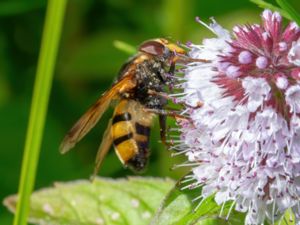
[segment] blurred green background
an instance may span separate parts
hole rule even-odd
[[[78,0],[70,0],[68,5],[48,112],[36,182],[36,189],[51,185],[55,181],[64,181],[78,179],[88,179],[93,170],[95,155],[108,120],[112,113],[112,109],[108,110],[98,125],[73,151],[66,155],[59,155],[58,147],[64,135],[73,124],[98,97],[109,88],[122,63],[130,56],[112,46],[115,40],[120,40],[135,46],[147,39],[158,37],[168,37],[185,42],[190,40],[198,44],[204,36],[213,37],[205,28],[193,21],[197,15],[206,22],[212,16],[226,28],[230,28],[237,23],[258,22],[261,10],[247,0],[233,0],[229,1],[217,0]],[[46,0],[0,0],[0,138],[1,142],[0,159],[0,200],[10,194],[17,192],[23,149],[38,55],[46,5]],[[167,176],[177,179],[185,173],[184,169],[170,170],[173,164],[183,162],[184,158],[171,158],[170,153],[158,142],[159,138],[157,122],[152,131],[151,142],[152,153],[149,166],[145,176]],[[124,169],[112,150],[103,163],[100,173],[101,176],[118,177],[133,175],[131,171]],[[1,204],[0,209],[0,225],[12,223],[12,216]]]

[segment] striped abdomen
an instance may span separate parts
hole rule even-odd
[[[149,144],[150,128],[152,121],[153,115],[144,111],[141,104],[138,101],[122,99],[116,107],[113,117],[112,124],[111,133],[113,140],[113,144],[116,152],[118,156],[122,163],[129,166],[134,170],[139,171],[145,168],[148,161],[149,155]]]

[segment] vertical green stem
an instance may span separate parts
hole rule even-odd
[[[59,40],[61,35],[61,30],[63,23],[64,14],[67,0],[49,0],[48,2],[45,22],[42,40],[35,81],[32,100],[29,120],[24,151],[21,174],[19,186],[19,195],[16,213],[14,220],[14,225],[22,225],[27,224],[27,219],[29,211],[29,206],[30,196],[34,186],[37,166],[39,157],[40,148],[42,140],[45,121],[47,110],[53,75],[57,53]]]

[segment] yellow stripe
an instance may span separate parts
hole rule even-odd
[[[112,135],[113,139],[117,139],[117,138],[134,132],[132,127],[131,122],[127,121],[121,121],[123,122],[119,122],[112,125]]]
[[[117,146],[115,146],[115,150],[117,155],[122,163],[126,163],[127,161],[131,159],[137,154],[138,150],[136,143],[133,139],[130,139],[123,142]]]

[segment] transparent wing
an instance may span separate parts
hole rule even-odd
[[[111,130],[112,120],[111,118],[106,129],[103,135],[102,141],[98,149],[96,158],[94,172],[91,179],[93,180],[96,176],[102,163],[112,144],[113,138],[112,140]]]
[[[113,85],[111,89],[105,92],[97,101],[75,124],[70,130],[65,137],[62,142],[60,146],[60,152],[65,153],[75,146],[77,142],[78,142],[92,129],[99,120],[110,104],[113,99],[118,99],[119,95],[128,91],[132,89],[137,85],[132,74],[130,74],[121,79],[117,83]]]

